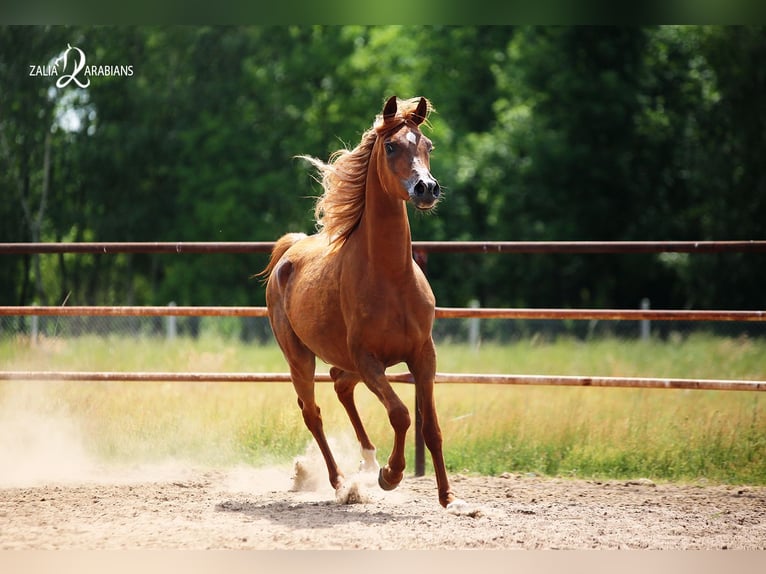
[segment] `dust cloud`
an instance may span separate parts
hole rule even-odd
[[[0,394],[0,488],[18,488],[57,484],[64,485],[91,484],[120,484],[172,481],[184,482],[202,472],[215,477],[213,481],[220,489],[256,495],[277,492],[296,492],[306,500],[326,500],[335,497],[339,503],[346,504],[369,502],[377,490],[377,474],[357,472],[361,458],[358,444],[352,436],[331,437],[329,441],[335,457],[346,477],[342,488],[335,492],[330,485],[324,461],[314,441],[307,437],[307,448],[290,463],[265,465],[256,467],[244,465],[214,469],[200,468],[199,464],[179,459],[169,459],[158,462],[135,461],[120,464],[102,460],[88,448],[88,439],[82,427],[86,414],[74,412],[47,387],[26,384],[5,387]]]
[[[98,467],[87,451],[75,417],[66,408],[42,389],[31,385],[7,387],[0,397],[0,487],[31,486],[52,482],[77,482],[98,476]]]

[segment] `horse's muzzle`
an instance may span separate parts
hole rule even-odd
[[[412,189],[409,197],[417,209],[425,211],[432,209],[440,199],[441,193],[440,187],[437,181],[433,179],[427,180],[419,179]]]

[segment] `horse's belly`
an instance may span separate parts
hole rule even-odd
[[[348,351],[346,327],[339,315],[328,313],[324,310],[317,309],[315,305],[299,306],[287,313],[294,331],[301,341],[318,357],[325,362],[343,369],[353,371],[355,367]]]
[[[386,366],[409,361],[430,337],[430,322],[413,322],[402,309],[380,308],[372,315],[356,314],[352,317],[345,317],[338,303],[327,299],[299,296],[286,309],[294,332],[311,351],[324,362],[347,371],[355,371],[357,362],[353,353],[369,353]]]

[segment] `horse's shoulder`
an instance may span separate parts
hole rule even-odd
[[[291,259],[307,259],[311,260],[320,257],[329,251],[329,242],[324,234],[319,233],[314,235],[304,236],[293,244],[287,252]]]

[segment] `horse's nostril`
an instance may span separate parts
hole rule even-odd
[[[414,189],[415,193],[417,196],[421,196],[425,193],[426,189],[426,186],[422,180],[415,185]]]
[[[432,194],[434,198],[438,198],[440,194],[440,187],[438,183],[434,183],[432,191]]]

